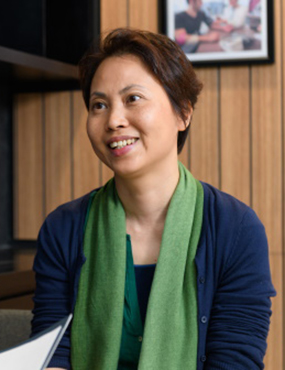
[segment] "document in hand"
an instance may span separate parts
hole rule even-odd
[[[0,352],[0,370],[42,370],[46,368],[72,318],[72,314],[71,314],[49,328],[30,339],[13,348]]]

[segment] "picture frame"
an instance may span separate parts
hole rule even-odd
[[[273,6],[273,1],[269,0],[166,0],[162,6],[165,16],[162,22],[163,32],[169,37],[177,42],[191,62],[195,65],[228,65],[274,63],[274,57]]]

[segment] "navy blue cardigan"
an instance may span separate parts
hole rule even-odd
[[[276,295],[271,279],[269,265],[267,240],[263,226],[253,210],[240,201],[208,184],[202,182],[204,190],[204,207],[203,224],[195,261],[197,270],[198,324],[198,336],[197,370],[255,370],[264,368],[263,359],[266,349],[266,339],[268,334],[271,311],[271,297]],[[34,264],[37,285],[34,300],[35,305],[32,326],[32,336],[74,311],[81,268],[85,260],[83,249],[83,231],[90,193],[80,198],[60,206],[47,217],[39,233],[37,253]],[[70,327],[59,346],[49,366],[70,369]]]

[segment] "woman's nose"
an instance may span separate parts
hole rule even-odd
[[[106,129],[109,130],[116,130],[120,128],[126,127],[128,125],[128,121],[124,113],[124,109],[120,108],[113,108],[112,110],[111,108],[106,124]]]

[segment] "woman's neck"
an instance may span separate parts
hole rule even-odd
[[[169,168],[160,168],[160,170],[152,171],[143,176],[131,179],[127,179],[117,176],[115,178],[116,188],[120,199],[123,205],[126,215],[127,224],[131,222],[134,227],[146,226],[144,227],[151,226],[155,227],[159,224],[163,225],[166,217],[168,207],[173,194],[179,180],[179,172],[178,163],[176,160],[176,164],[172,166],[171,170]]]

